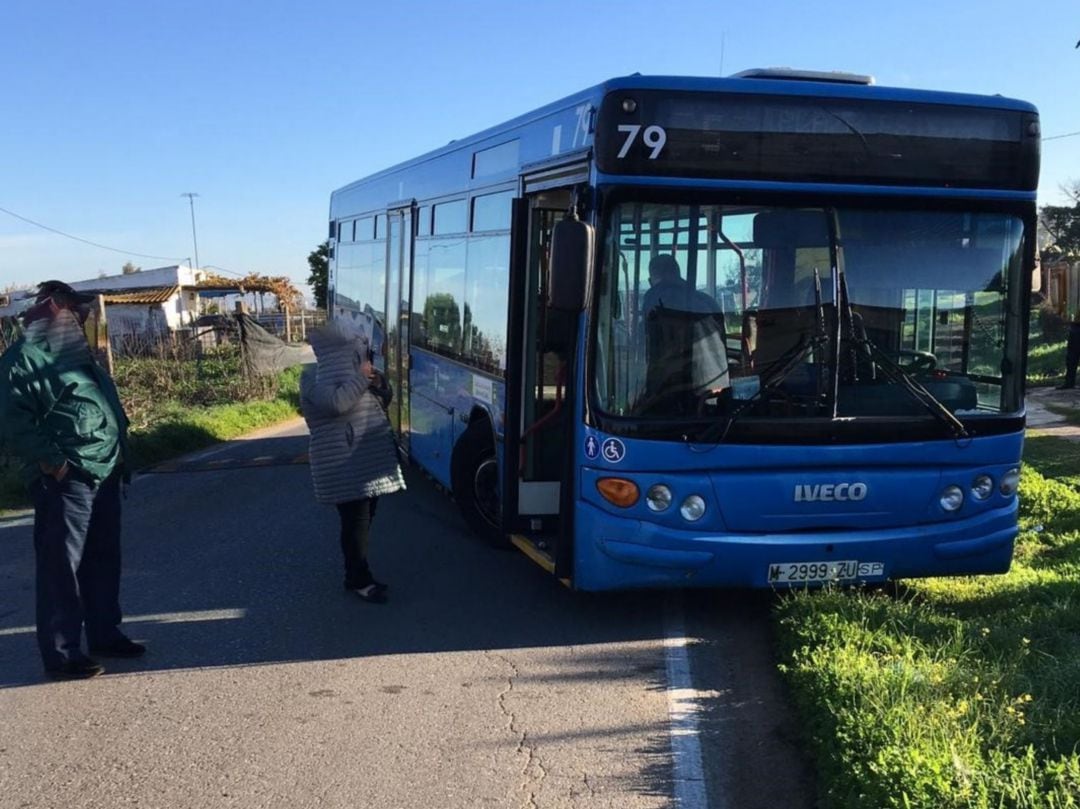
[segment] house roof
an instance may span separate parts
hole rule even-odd
[[[106,288],[93,288],[82,290],[94,294],[101,294],[106,304],[142,304],[149,305],[165,303],[182,289],[206,297],[218,297],[230,294],[239,294],[257,292],[273,292],[272,288],[267,284],[255,283],[211,283],[192,285],[162,285],[149,287],[112,289]]]
[[[218,282],[201,282],[193,286],[186,286],[185,289],[193,290],[200,295],[205,292],[214,292],[228,294],[235,294],[259,292],[274,292],[274,287],[269,284],[256,281],[238,280],[239,281],[222,283]]]
[[[180,290],[178,286],[159,286],[130,290],[96,290],[103,296],[105,304],[145,304],[149,305],[165,303]]]

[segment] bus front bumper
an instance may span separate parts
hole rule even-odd
[[[577,590],[602,590],[641,587],[738,587],[767,588],[792,586],[776,579],[776,565],[857,562],[859,574],[844,583],[870,583],[899,578],[999,573],[1008,571],[1017,534],[1017,501],[967,519],[883,529],[751,534],[709,534],[681,531],[635,519],[620,519],[587,503],[577,503],[574,584]]]

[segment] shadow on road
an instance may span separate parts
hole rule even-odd
[[[336,511],[313,502],[308,468],[295,462],[306,450],[306,436],[243,441],[208,459],[195,471],[148,475],[136,481],[125,504],[123,601],[126,631],[150,645],[148,657],[135,662],[110,661],[110,672],[249,665],[379,655],[556,646],[566,647],[661,638],[664,594],[651,591],[594,595],[571,592],[518,553],[492,550],[475,539],[462,522],[452,501],[414,470],[408,473],[409,492],[382,498],[375,522],[371,555],[373,570],[391,586],[389,605],[368,605],[342,589]],[[0,688],[41,681],[33,633],[33,568],[31,528],[25,521],[0,521]],[[582,677],[621,677],[625,661],[596,660]]]
[[[482,651],[502,661],[500,650],[537,650],[526,670],[518,671],[508,654],[504,661],[516,688],[576,694],[604,684],[637,683],[652,693],[668,688],[662,640],[668,593],[649,591],[590,595],[569,591],[521,554],[490,549],[468,532],[452,501],[413,469],[407,473],[409,491],[380,500],[370,557],[376,574],[391,585],[389,605],[369,605],[343,589],[335,509],[314,503],[305,457],[306,435],[240,441],[138,479],[125,503],[123,600],[126,632],[150,646],[145,659],[107,662],[109,676],[135,677],[154,672],[320,661],[346,661],[369,657]],[[693,592],[686,596],[687,632],[703,639],[691,652],[695,686],[706,693],[700,704],[706,762],[755,760],[719,776],[744,807],[765,806],[776,791],[758,789],[789,767],[763,752],[798,758],[774,671],[768,616],[772,598],[769,594]],[[25,517],[0,521],[0,690],[43,683],[33,629],[33,559],[30,521]],[[671,753],[665,721],[648,727],[621,722],[618,706],[613,706],[608,722],[547,734],[535,727],[531,744],[558,745],[576,735],[616,750],[614,737],[637,739],[631,789],[640,795],[672,795]],[[405,676],[399,683],[370,683],[372,691],[421,693]],[[811,794],[798,771],[782,794]],[[449,659],[447,679],[462,678]],[[312,700],[333,693],[314,689]]]

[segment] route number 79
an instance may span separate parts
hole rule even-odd
[[[649,159],[654,160],[658,157],[666,144],[667,136],[663,127],[656,125],[644,126],[636,125],[618,125],[618,131],[626,134],[626,138],[617,156],[618,160],[625,158],[640,133],[642,137],[642,141],[646,147],[652,150]]]

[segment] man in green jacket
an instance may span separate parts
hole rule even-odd
[[[94,359],[83,330],[93,299],[58,281],[41,283],[35,305],[24,314],[24,334],[0,358],[0,427],[5,442],[21,461],[35,508],[36,602],[37,639],[47,674],[55,678],[82,679],[102,674],[104,668],[80,649],[83,627],[91,656],[138,657],[146,649],[120,632],[119,585],[120,581],[121,485],[127,453],[127,421],[113,381]]]

